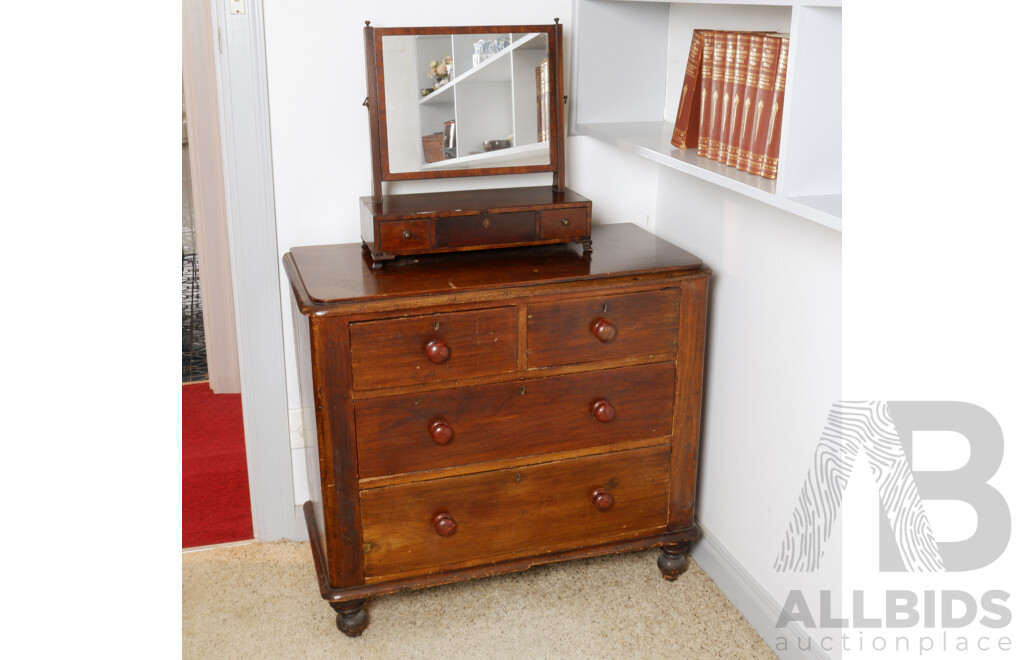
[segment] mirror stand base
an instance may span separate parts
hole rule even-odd
[[[592,254],[591,229],[591,201],[569,189],[560,192],[541,186],[394,195],[386,195],[379,202],[370,197],[360,197],[360,216],[361,234],[374,270],[380,269],[385,261],[399,257],[500,248],[573,243],[582,245],[584,254]]]

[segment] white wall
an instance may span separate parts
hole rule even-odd
[[[832,403],[841,399],[841,233],[667,168],[659,174],[655,229],[656,234],[700,256],[714,271],[711,288],[705,396],[697,516],[706,531],[777,605],[783,603],[790,589],[805,588],[812,592],[839,584],[839,535],[828,546],[829,561],[820,572],[807,574],[778,573],[772,568]]]

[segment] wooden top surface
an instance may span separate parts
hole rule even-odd
[[[382,201],[374,203],[371,197],[360,197],[361,204],[369,206],[375,216],[394,218],[409,218],[428,214],[456,215],[463,212],[479,212],[483,209],[492,210],[513,209],[530,206],[549,206],[578,205],[588,203],[588,199],[568,189],[558,193],[549,186],[519,187],[390,195],[383,196]]]
[[[400,258],[387,262],[381,270],[372,270],[369,251],[359,243],[296,247],[284,256],[285,269],[304,313],[313,314],[318,306],[413,296],[450,294],[455,292],[543,284],[639,274],[697,270],[703,265],[699,258],[631,224],[594,225],[592,230],[593,252],[587,256],[582,253],[582,246],[574,243],[471,251]]]

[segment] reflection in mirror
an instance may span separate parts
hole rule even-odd
[[[387,172],[405,173],[484,168],[550,165],[550,76],[548,35],[541,33],[474,34],[442,35],[384,35],[382,40],[386,121],[385,128]]]

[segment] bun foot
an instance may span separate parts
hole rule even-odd
[[[674,581],[683,573],[687,570],[689,561],[686,552],[689,544],[673,544],[663,546],[657,561],[657,565],[664,579],[670,581]]]
[[[337,612],[336,623],[339,630],[349,637],[358,637],[367,627],[369,622],[367,612],[362,608],[366,600],[362,600],[350,601],[341,603],[333,602],[329,603],[332,608]]]

